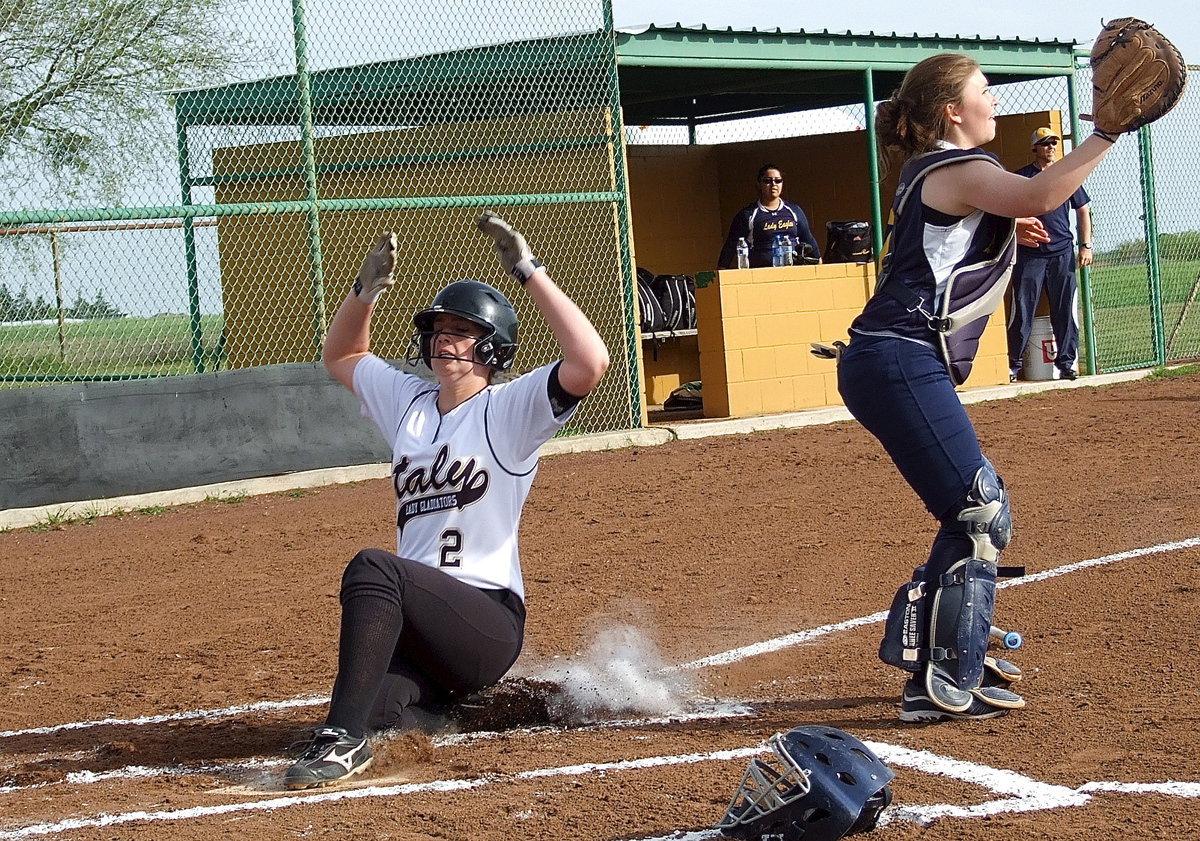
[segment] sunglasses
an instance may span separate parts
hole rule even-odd
[[[1041,141],[1035,145],[1039,146],[1049,146],[1053,147],[1058,145],[1059,141],[1054,138],[1042,141]]]
[[[773,178],[768,177],[760,179],[762,183],[767,184],[783,184],[783,178]]]

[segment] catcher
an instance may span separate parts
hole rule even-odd
[[[497,215],[487,211],[476,223],[490,241],[503,268],[519,282],[558,342],[563,358],[503,383],[493,383],[494,374],[511,368],[517,349],[517,314],[500,290],[476,280],[458,280],[441,289],[428,307],[414,315],[413,359],[422,359],[434,373],[435,384],[397,369],[369,351],[374,303],[394,282],[396,237],[385,233],[366,257],[353,290],[348,293],[330,327],[322,358],[331,375],[359,398],[364,410],[392,444],[397,536],[396,553],[364,548],[348,563],[342,578],[338,667],[327,717],[283,779],[287,789],[303,789],[336,784],[367,769],[373,759],[368,737],[382,728],[420,729],[422,710],[494,684],[509,670],[522,648],[526,612],[517,537],[521,512],[537,471],[540,446],[562,428],[601,379],[609,363],[608,349],[590,321],[534,258],[523,236]]]
[[[987,319],[1001,300],[1014,260],[1017,218],[1044,214],[1067,200],[1107,154],[1119,136],[1167,113],[1182,92],[1185,65],[1170,43],[1145,23],[1125,18],[1106,26],[1093,51],[1095,132],[1055,165],[1030,178],[1006,172],[994,157],[978,148],[995,138],[997,100],[976,60],[956,53],[932,56],[911,69],[892,98],[877,106],[877,129],[882,147],[905,159],[888,227],[884,261],[875,292],[853,324],[838,366],[839,391],[850,412],[877,438],[939,525],[928,558],[898,593],[887,621],[879,657],[907,672],[899,717],[905,721],[992,718],[1026,705],[1010,686],[1022,676],[1018,667],[987,655],[997,575],[1018,573],[996,565],[1011,538],[1010,498],[1002,480],[985,455],[954,387],[966,381]]]

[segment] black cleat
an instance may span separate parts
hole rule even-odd
[[[341,782],[367,769],[373,761],[372,753],[366,739],[351,737],[344,728],[323,726],[316,729],[309,745],[298,759],[289,769],[284,778],[285,788],[296,790],[327,786]]]
[[[1060,379],[1072,381],[1076,380],[1078,377],[1078,373],[1072,368],[1062,368],[1064,369],[1059,369]]]

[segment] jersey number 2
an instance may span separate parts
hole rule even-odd
[[[446,529],[440,536],[443,543],[440,552],[439,567],[460,567],[462,559],[460,554],[462,550],[463,541],[461,532],[456,529]]]

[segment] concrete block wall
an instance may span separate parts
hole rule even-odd
[[[697,291],[698,340],[705,417],[742,417],[840,405],[834,362],[810,354],[809,342],[847,341],[849,324],[858,315],[874,288],[875,278],[873,264],[826,264],[814,266],[774,268],[719,272],[715,281]],[[985,331],[970,383],[973,387],[1008,383],[1004,310],[996,312]]]

